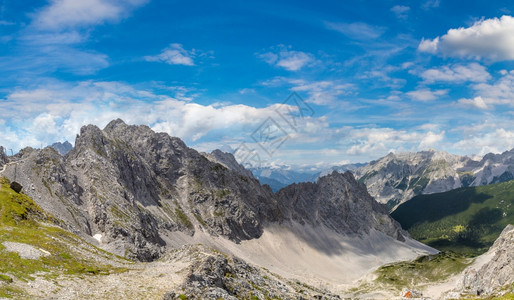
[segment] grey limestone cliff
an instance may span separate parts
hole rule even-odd
[[[331,175],[320,177],[316,183],[305,183],[293,184],[280,190],[277,195],[286,209],[287,217],[300,223],[308,223],[312,225],[323,225],[341,234],[353,234],[368,233],[372,228],[400,240],[409,235],[401,229],[400,225],[389,216],[386,206],[375,201],[369,194],[364,185],[358,183],[350,171],[343,174],[334,171]]]
[[[469,267],[464,271],[463,276],[459,283],[460,287],[458,289],[461,293],[475,295],[479,296],[492,295],[507,291],[514,292],[514,239],[514,225],[508,225],[502,232],[491,248],[487,252],[477,259],[478,264],[475,264]]]

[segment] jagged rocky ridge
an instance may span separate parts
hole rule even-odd
[[[386,203],[389,207],[394,209],[400,204],[411,199],[416,195],[443,192],[462,187],[484,185],[506,181],[514,179],[514,149],[500,154],[487,154],[479,161],[466,156],[460,156],[433,150],[411,153],[390,154],[353,171],[358,180],[366,185],[370,194],[380,203]]]
[[[119,119],[110,123],[102,130],[92,125],[83,127],[75,142],[75,147],[63,157],[50,147],[42,150],[26,148],[13,157],[18,167],[18,181],[24,186],[24,190],[44,209],[60,219],[65,228],[86,237],[97,239],[105,249],[121,255],[145,261],[153,260],[160,256],[170,243],[169,235],[174,232],[181,232],[192,236],[199,230],[213,236],[222,236],[235,242],[260,237],[266,224],[286,223],[292,221],[326,226],[340,233],[351,234],[366,233],[372,228],[385,233],[400,241],[406,233],[389,216],[383,206],[377,203],[368,195],[364,186],[357,183],[351,174],[334,173],[320,179],[318,183],[294,185],[275,195],[268,186],[263,186],[234,161],[233,156],[217,153],[205,156],[186,146],[181,140],[162,133],[156,133],[146,126],[129,126]],[[3,174],[9,178],[13,178],[13,169],[10,165]]]
[[[277,196],[286,207],[295,208],[286,211],[286,217],[302,224],[318,225],[322,224],[336,232],[344,234],[355,233],[368,233],[372,229],[377,229],[399,240],[404,240],[405,232],[401,230],[400,225],[389,216],[386,206],[375,201],[368,193],[364,185],[358,183],[350,171],[343,174],[333,171],[330,175],[319,178],[316,184],[309,182],[289,185],[278,192]]]
[[[502,232],[488,252],[477,258],[477,262],[464,271],[461,279],[459,280],[457,290],[460,294],[478,296],[494,295],[503,292],[514,292],[514,225],[508,225]]]

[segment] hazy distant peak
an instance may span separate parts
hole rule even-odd
[[[67,153],[73,149],[73,148],[72,144],[67,141],[66,141],[63,143],[59,142],[53,143],[50,147],[57,151],[58,153],[62,155],[66,155]]]

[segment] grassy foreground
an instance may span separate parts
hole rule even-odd
[[[31,296],[26,295],[24,291],[17,287],[16,282],[34,280],[35,276],[43,276],[50,279],[55,279],[64,274],[84,276],[107,274],[114,272],[124,272],[125,268],[116,268],[92,257],[114,258],[112,255],[88,244],[78,237],[52,224],[53,218],[47,214],[26,195],[17,193],[10,188],[8,180],[0,177],[0,297],[14,298]],[[39,250],[42,254],[39,259],[29,259],[20,257],[19,253],[7,251],[4,242],[14,242],[29,245]]]

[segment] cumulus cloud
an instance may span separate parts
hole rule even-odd
[[[269,117],[280,118],[277,111],[283,104],[275,104],[262,108],[243,105],[224,104],[216,105],[205,105],[179,100],[173,97],[137,89],[123,83],[113,82],[83,81],[73,85],[59,82],[53,82],[37,88],[17,90],[8,95],[0,104],[0,119],[9,120],[0,126],[0,135],[5,146],[16,149],[29,145],[38,147],[56,141],[68,140],[72,142],[82,125],[93,124],[103,127],[112,119],[121,118],[131,124],[147,124],[157,131],[180,137],[188,141],[196,141],[216,130],[240,131],[249,126],[257,128],[260,122]],[[290,106],[286,111],[293,112],[297,111],[297,106]],[[305,128],[309,129],[311,120],[306,118]]]
[[[399,130],[391,128],[347,128],[344,130],[348,133],[345,139],[352,141],[354,144],[346,150],[346,154],[354,156],[367,155],[372,153],[377,157],[384,155],[394,149],[401,151],[413,151],[420,150],[437,146],[444,139],[445,131],[437,133],[432,131],[418,130]]]
[[[336,31],[341,33],[352,39],[361,40],[372,40],[377,38],[381,36],[387,29],[383,27],[370,25],[365,23],[358,22],[354,23],[343,23],[325,22],[325,25],[328,29]]]
[[[493,130],[480,133],[461,140],[453,145],[454,148],[461,150],[467,152],[465,153],[473,152],[477,154],[482,155],[492,152],[493,153],[500,153],[506,150],[514,148],[514,130],[510,130],[507,128],[498,128]]]
[[[161,53],[155,56],[144,56],[145,60],[153,62],[163,62],[172,65],[179,65],[194,66],[195,64],[193,60],[195,53],[194,49],[189,51],[184,49],[182,45],[177,43],[173,43],[167,48],[163,49]]]
[[[491,79],[491,75],[487,71],[485,67],[477,63],[471,63],[467,65],[456,64],[448,66],[444,66],[439,68],[434,68],[423,71],[420,75],[426,83],[443,82],[463,83],[464,82],[484,82]]]
[[[108,21],[117,21],[126,16],[130,10],[147,2],[147,0],[130,0],[126,1],[116,0],[51,0],[49,5],[40,10],[35,16],[33,23],[38,29],[49,30],[59,30],[84,26],[101,24]]]
[[[514,60],[514,18],[505,14],[500,18],[495,18],[482,20],[475,22],[472,26],[465,28],[450,29],[445,35],[431,39],[423,39],[418,46],[418,51],[453,57],[468,58],[480,60],[481,59],[488,61],[497,61]]]
[[[482,97],[480,96],[478,96],[472,99],[463,98],[458,100],[458,104],[465,106],[472,107],[480,109],[489,109],[489,108]]]
[[[418,147],[419,150],[425,150],[436,147],[444,138],[445,132],[443,131],[439,133],[435,133],[431,131],[430,131],[426,133],[426,134],[422,139]]]
[[[287,47],[283,45],[278,45],[280,46],[276,47],[271,51],[264,53],[258,55],[262,60],[271,65],[274,65],[285,69],[289,71],[297,71],[307,66],[312,64],[316,61],[313,55],[309,53],[298,51],[291,50],[291,46]]]
[[[445,89],[433,90],[427,88],[424,88],[413,91],[405,93],[411,98],[411,99],[419,101],[431,101],[439,98],[447,94],[449,90]]]

